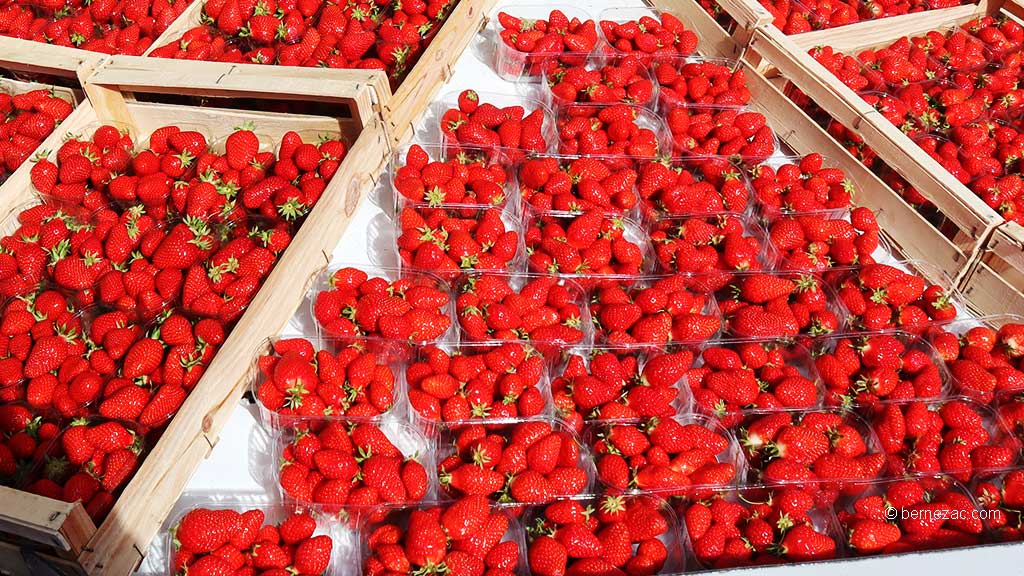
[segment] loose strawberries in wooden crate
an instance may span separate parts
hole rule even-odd
[[[659,86],[658,92],[660,108],[666,111],[679,107],[695,104],[725,106],[743,106],[749,103],[751,96],[746,84],[745,71],[737,61],[721,59],[659,58],[652,65],[652,74]]]
[[[80,501],[94,522],[100,524],[115,502],[115,493],[125,486],[139,466],[145,439],[133,429],[117,421],[81,418],[73,420],[42,453],[38,454],[33,469],[23,480],[21,489],[39,495],[68,502]]]
[[[587,104],[576,104],[561,108],[557,117],[557,125],[560,141],[558,150],[560,154],[613,155],[653,159],[663,152],[664,143],[667,139],[667,130],[660,119],[644,106],[618,103],[613,105]]]
[[[481,150],[475,151],[467,148],[452,157],[445,159],[444,148],[439,146],[413,144],[402,152],[397,153],[393,160],[392,185],[396,193],[396,205],[400,206],[405,203],[424,204],[434,207],[445,205],[476,205],[500,207],[506,205],[511,196],[506,192],[509,174],[506,168],[496,159],[494,154],[488,154]]]
[[[507,80],[515,81],[524,76],[533,77],[540,75],[543,61],[554,56],[566,64],[582,64],[598,43],[598,33],[594,20],[575,7],[567,6],[549,10],[538,6],[516,6],[512,13],[500,11],[497,18],[499,43],[496,47],[496,67],[498,75]]]
[[[336,535],[310,512],[282,507],[240,509],[195,507],[184,514],[172,529],[174,543],[170,560],[171,573],[227,574],[237,569],[254,573],[268,573],[283,565],[298,574],[317,576],[331,573],[336,547]]]
[[[715,422],[701,416],[680,416],[666,418],[602,421],[592,423],[583,434],[593,450],[599,483],[613,491],[657,494],[666,497],[679,497],[701,499],[708,497],[715,488],[732,485],[741,469],[739,449],[732,435]]]
[[[902,553],[945,548],[976,545],[982,542],[986,526],[979,510],[964,487],[946,477],[931,476],[863,483],[865,490],[862,494],[844,499],[836,505],[836,514],[846,536],[847,549],[856,556]]]
[[[440,567],[455,572],[461,569],[487,571],[492,574],[510,574],[519,573],[525,558],[518,524],[507,511],[492,508],[482,496],[467,496],[451,502],[438,505],[407,507],[389,512],[376,522],[362,528],[362,569],[364,574],[413,573],[436,570]]]
[[[668,12],[643,8],[610,8],[602,11],[599,17],[599,24],[603,38],[611,49],[610,53],[621,53],[638,55],[647,67],[655,60],[659,61],[672,57],[685,57],[696,53],[699,38],[695,32],[687,28],[680,18]]]
[[[927,339],[936,349],[951,373],[955,392],[968,396],[982,403],[999,402],[1014,394],[1024,392],[1024,376],[1019,359],[1023,352],[1017,349],[1017,342],[1024,334],[1024,326],[1016,316],[997,316],[974,320],[957,321],[948,325],[931,328],[926,333]],[[1008,422],[1017,418],[1007,418]]]
[[[1024,505],[1024,470],[1014,470],[990,478],[976,479],[972,484],[972,493],[980,508],[988,512],[986,519],[996,541],[1018,541],[1024,538],[1021,528],[1024,523],[1021,510]]]
[[[886,455],[880,451],[871,429],[856,415],[837,411],[813,410],[812,411],[755,413],[748,416],[738,429],[737,436],[750,468],[750,479],[774,486],[804,485],[814,490],[818,501],[829,504],[841,493],[856,493],[863,490],[856,482],[883,477],[887,471]]]
[[[438,109],[440,134],[448,150],[458,151],[465,147],[472,149],[481,149],[488,153],[500,150],[511,161],[518,162],[529,152],[546,152],[556,136],[544,105],[533,99],[465,90],[457,95],[451,94],[445,97]]]
[[[900,475],[907,473],[944,473],[966,482],[975,474],[997,471],[1014,467],[1021,459],[1021,445],[1005,428],[1001,420],[989,409],[966,398],[954,398],[934,402],[916,401],[880,404],[873,408],[873,426],[883,450],[888,454],[889,468],[893,474]]]
[[[683,216],[729,212],[740,213],[746,211],[750,197],[749,184],[738,165],[721,157],[663,160],[641,163],[637,188],[642,201],[641,206],[644,218],[651,219],[667,216]]]
[[[684,519],[690,548],[700,566],[710,569],[725,569],[734,567],[793,563],[832,559],[838,555],[835,526],[829,508],[816,502],[814,490],[795,485],[775,489],[759,488],[724,489],[713,493],[711,497],[701,501],[678,503],[675,507],[680,517]]]
[[[17,484],[23,474],[29,471],[34,458],[61,431],[56,419],[40,412],[25,404],[5,402],[0,408],[0,485],[13,486]]]
[[[697,343],[709,340],[717,334],[721,324],[712,297],[691,291],[688,286],[688,278],[682,274],[655,279],[649,283],[639,283],[628,287],[613,283],[603,286],[593,294],[590,306],[590,313],[594,326],[594,342],[619,347],[659,348],[671,342]]]
[[[566,65],[555,59],[549,59],[543,63],[544,81],[542,85],[546,102],[556,109],[580,102],[588,102],[608,104],[620,102],[654,108],[656,100],[656,88],[649,71],[640,57],[630,54],[600,66],[593,64]]]
[[[269,423],[275,425],[287,424],[303,417],[319,417],[376,418],[388,412],[395,404],[395,369],[375,353],[362,350],[357,345],[335,342],[330,340],[314,342],[303,338],[275,339],[271,344],[271,351],[259,356],[256,363],[262,375],[254,384],[253,390]]]
[[[405,374],[408,387],[409,402],[425,429],[433,432],[438,422],[456,423],[474,420],[525,418],[550,414],[548,376],[544,358],[538,351],[525,343],[509,342],[508,343],[475,345],[467,344],[445,348],[429,345],[418,350],[416,358],[406,367]]]
[[[441,433],[437,466],[441,489],[451,497],[483,496],[501,505],[508,505],[518,510],[525,504],[541,504],[586,493],[591,483],[591,472],[579,439],[559,421],[547,419],[529,419],[525,420],[458,425]]]
[[[682,566],[683,554],[674,513],[661,498],[641,495],[623,497],[609,494],[580,500],[561,500],[533,510],[525,522],[530,574],[553,576],[561,574],[621,574],[632,575],[672,573]]]
[[[607,419],[669,418],[682,411],[689,405],[689,394],[681,388],[684,373],[693,363],[693,353],[685,347],[662,352],[647,352],[614,348],[596,348],[589,354],[574,353],[569,355],[555,372],[558,376],[552,380],[551,387],[554,405],[560,417],[568,422],[579,432],[587,421]]]
[[[900,268],[920,269],[940,278],[942,273],[928,269],[918,262],[900,263],[900,267],[876,263],[850,272],[846,278],[836,283],[836,292],[838,298],[850,315],[850,324],[858,329],[869,330],[898,329],[917,334],[921,333],[932,325],[954,319],[958,312],[955,296],[942,287],[949,282],[939,280],[941,284],[932,284],[914,272],[906,272]]]
[[[692,289],[705,292],[714,292],[724,320],[725,334],[739,338],[795,338],[800,341],[838,331],[844,327],[844,319],[828,286],[818,277],[808,273],[786,272],[753,272],[722,275],[696,275],[689,282]]]
[[[507,210],[491,207],[418,207],[406,206],[397,217],[398,229],[397,248],[403,265],[412,269],[434,273],[448,280],[453,280],[463,271],[508,271],[517,267],[521,239],[512,214]]]
[[[704,414],[718,418],[725,426],[732,426],[742,421],[742,410],[805,409],[820,406],[823,399],[823,392],[809,352],[804,346],[777,341],[749,341],[740,343],[711,343],[703,347],[694,366],[686,372],[686,381],[694,400],[695,409]]]
[[[313,316],[327,335],[349,341],[362,342],[368,338],[369,349],[374,350],[374,338],[394,340],[400,346],[391,350],[401,358],[408,354],[407,345],[435,341],[443,337],[451,325],[449,288],[445,282],[431,275],[419,273],[398,273],[386,270],[361,270],[350,266],[325,273],[325,280],[313,298]]]
[[[775,135],[762,114],[735,107],[694,106],[670,109],[666,116],[666,122],[673,138],[675,153],[684,156],[725,156],[750,164],[759,164],[774,153],[776,146]]]
[[[326,511],[353,514],[366,513],[371,520],[382,517],[387,512],[379,507],[383,504],[400,505],[418,502],[433,495],[433,484],[428,476],[429,460],[426,466],[416,459],[427,457],[427,440],[405,425],[389,422],[386,429],[375,423],[360,422],[354,423],[336,420],[327,421],[312,419],[282,431],[277,440],[281,463],[276,476],[282,496],[306,505],[314,505]]]
[[[66,99],[47,89],[36,89],[18,93],[0,93],[0,114],[4,114],[4,120],[0,127],[0,140],[4,154],[4,160],[0,167],[0,178],[12,173],[24,162],[30,159],[43,140],[52,133],[55,126],[69,116],[74,109],[73,104]]]
[[[586,327],[586,298],[582,289],[570,280],[560,280],[551,276],[506,275],[492,273],[469,275],[456,282],[455,289],[457,294],[456,305],[462,340],[472,342],[525,340],[542,352],[547,353],[582,343],[588,335]]]
[[[636,182],[638,177],[635,160],[601,156],[571,157],[537,156],[524,160],[519,167],[519,187],[523,202],[538,211],[613,213],[626,214],[637,206]]]
[[[801,157],[793,157],[792,161],[776,165],[763,164],[750,170],[750,182],[762,214],[772,216],[782,213],[848,209],[852,207],[852,198],[855,191],[854,186],[842,169],[827,166],[827,161],[821,154],[812,153]]]
[[[874,256],[880,245],[879,227],[873,212],[865,207],[859,207],[850,212],[825,212],[797,213],[769,218],[766,223],[770,245],[778,253],[780,269],[820,271],[835,267],[872,264],[875,260]]]
[[[766,240],[764,230],[756,223],[738,214],[729,213],[661,219],[654,222],[649,228],[651,240],[654,246],[659,270],[666,273],[678,272],[697,273],[744,270],[758,270],[772,267],[775,262],[775,254]]]
[[[586,290],[601,281],[601,277],[631,277],[639,275],[649,270],[650,260],[648,256],[646,243],[638,226],[626,218],[611,216],[595,211],[588,211],[578,215],[532,215],[527,218],[525,237],[530,272],[564,275],[576,279]]]
[[[812,346],[817,370],[827,390],[826,404],[847,407],[854,404],[873,407],[886,400],[930,399],[944,397],[949,392],[948,375],[936,350],[923,339],[903,332],[892,332],[844,336],[840,335],[818,340]]]

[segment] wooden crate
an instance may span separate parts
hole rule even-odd
[[[74,568],[71,573],[124,576],[133,572],[193,472],[217,443],[218,434],[245,391],[253,365],[238,359],[251,357],[254,344],[281,331],[303,300],[307,285],[338,243],[365,193],[373,187],[392,150],[380,117],[370,114],[361,119],[239,111],[124,100],[116,90],[93,82],[118,77],[118,85],[135,91],[142,87],[120,79],[116,62],[86,79],[86,91],[89,97],[44,144],[54,148],[66,136],[101,121],[125,121],[143,135],[158,127],[184,121],[203,124],[214,134],[226,134],[237,124],[252,119],[263,133],[278,139],[286,130],[336,130],[354,137],[348,155],[301,228],[203,376],[128,485],[104,522],[93,527],[79,504],[72,505],[8,489],[0,490],[4,504],[0,517],[0,531],[17,536],[0,548],[0,565],[17,567],[25,546],[31,542],[33,561]],[[0,189],[0,205],[7,211],[34,198],[26,165],[22,167]],[[335,96],[339,104],[365,100],[369,95],[360,93],[351,98]],[[286,84],[274,86],[288,97],[297,97]],[[38,574],[40,570],[22,562],[23,574]],[[335,86],[323,84],[324,98]],[[252,88],[238,88],[239,93],[258,92]],[[148,86],[152,90],[175,88]],[[279,94],[263,93],[268,99]],[[232,91],[223,87],[223,96]]]
[[[752,95],[750,107],[766,116],[770,125],[774,128],[781,142],[797,154],[819,152],[836,163],[837,167],[842,168],[856,187],[855,203],[879,211],[878,219],[886,237],[901,256],[931,262],[952,276],[967,267],[968,255],[936,229],[930,223],[830,136],[772,82],[758,71],[756,67],[745,59],[741,63],[745,70],[747,83]],[[732,40],[727,32],[692,0],[655,0],[656,7],[675,13],[696,30],[701,40],[699,50],[702,55],[709,57],[727,57],[734,50],[728,46]]]
[[[960,288],[975,310],[981,314],[1011,313],[1024,314],[1024,227],[1012,222],[1007,222],[996,229],[991,236],[984,250],[966,277],[962,280]]]
[[[948,237],[969,260],[979,257],[987,240],[1003,221],[1000,216],[920,149],[914,142],[806,53],[812,47],[828,44],[838,51],[852,53],[870,47],[886,45],[905,35],[922,33],[947,24],[964,22],[980,14],[996,12],[1003,6],[999,0],[862,22],[837,28],[788,36],[770,24],[751,34],[751,49],[760,59],[759,69],[770,77],[779,75],[806,94],[838,122],[860,134],[878,156],[930,200],[945,217]],[[968,269],[962,265],[948,269],[955,278],[963,278]]]
[[[374,83],[376,99],[382,113],[386,129],[393,144],[411,139],[413,131],[412,123],[431,102],[452,74],[452,67],[480,29],[486,24],[488,14],[498,0],[460,0],[439,31],[393,94],[386,80],[381,84]],[[203,2],[197,0],[156,40],[146,54],[159,47],[176,40],[186,31],[200,24]],[[290,75],[304,75],[308,70],[310,79],[329,77],[339,71],[323,68],[308,69],[250,64],[211,63],[211,68],[235,73],[240,70],[252,69],[252,74],[266,74],[268,69],[284,69]],[[191,78],[196,62],[179,60],[160,59],[160,69],[165,73]]]
[[[38,74],[76,81],[76,70],[84,64],[95,64],[107,56],[105,54],[21,39],[0,36],[0,67],[11,71],[34,75]]]

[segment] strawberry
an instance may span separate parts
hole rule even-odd
[[[638,285],[628,290],[614,284],[610,284],[597,292],[590,309],[596,337],[599,342],[617,346],[626,345],[660,345],[671,341],[682,342],[702,342],[710,339],[718,332],[720,321],[708,313],[707,298],[688,289],[685,275],[661,278],[650,285]]]

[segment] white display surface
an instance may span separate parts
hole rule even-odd
[[[259,501],[272,502],[277,493],[274,476],[275,463],[267,432],[261,427],[257,408],[242,401],[222,431],[218,444],[192,477],[179,503],[169,517],[173,519],[198,499],[251,497]],[[1024,545],[999,545],[888,557],[782,566],[770,569],[754,568],[715,572],[719,574],[742,574],[767,573],[797,576],[828,575],[921,576],[973,574],[1024,575]],[[333,253],[332,264],[358,264],[397,265],[393,227],[382,207],[390,201],[391,193],[386,172],[381,177],[382,183],[357,211],[345,235]],[[526,94],[532,89],[502,80],[493,70],[493,51],[490,38],[481,33],[454,67],[454,74],[438,96],[471,88],[479,91]],[[152,576],[166,574],[168,570],[166,527],[155,540],[137,575]],[[435,110],[428,110],[418,123],[415,142],[436,142],[439,134]],[[571,5],[585,10],[595,17],[605,8],[642,6],[642,2],[623,0],[595,0]],[[285,332],[286,337],[302,334],[297,320]],[[354,561],[344,568],[343,573],[357,576],[359,567]],[[499,3],[499,8],[527,4],[505,1]],[[352,542],[342,542],[347,548]]]

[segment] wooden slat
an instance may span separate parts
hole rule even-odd
[[[830,46],[840,52],[855,53],[868,48],[890,43],[904,36],[920,35],[933,30],[972,18],[983,13],[984,8],[974,4],[933,10],[858,22],[844,26],[788,36],[796,47],[805,51],[818,46]]]
[[[75,72],[80,65],[86,62],[98,62],[107,56],[104,54],[66,47],[51,45],[43,43],[7,37],[0,37],[0,67],[27,73],[45,74],[68,78],[76,78]]]
[[[0,487],[0,501],[3,505],[0,509],[0,531],[45,544],[57,549],[76,555],[80,554],[88,541],[96,533],[96,527],[80,503],[68,503],[5,487]]]
[[[989,263],[981,259],[960,285],[960,291],[967,300],[968,306],[975,313],[981,315],[1010,313],[1024,314],[1024,294],[1007,279],[1005,270],[998,272],[991,267]]]
[[[378,103],[390,99],[390,89],[385,75],[382,71],[273,66],[203,62],[124,56],[116,56],[104,61],[89,78],[90,83],[103,85],[126,92],[143,93],[171,93],[181,95],[331,102],[342,102],[348,105],[354,118],[362,125],[369,117],[378,113]]]

